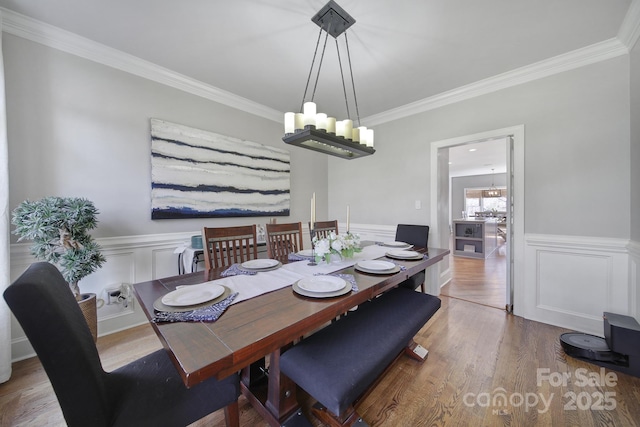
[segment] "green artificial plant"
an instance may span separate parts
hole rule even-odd
[[[33,240],[34,244],[31,248],[31,253],[37,258],[57,265],[70,288],[76,298],[80,299],[80,293],[78,285],[79,280],[100,268],[106,260],[101,253],[101,248],[87,232],[97,226],[96,216],[98,212],[93,203],[86,199],[80,198],[47,197],[37,201],[23,201],[12,213],[12,222],[16,227],[13,233],[19,236],[18,241],[25,240]]]

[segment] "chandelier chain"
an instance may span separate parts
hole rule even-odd
[[[302,100],[301,106],[299,111],[301,112],[303,111],[303,107],[306,97],[313,69],[315,62],[322,33],[323,30],[321,26],[320,28],[316,45],[311,65]]]
[[[344,34],[345,38],[345,43],[346,47],[349,66],[350,75],[351,79],[354,98],[354,103],[356,111],[356,115],[358,122],[358,126],[360,126],[360,120],[359,111],[356,93],[355,85],[355,81],[354,81],[352,68],[348,41],[347,34],[346,30]],[[345,91],[345,101],[346,99],[346,89]],[[344,77],[343,79],[343,86],[344,84]]]
[[[345,98],[345,102],[347,114],[347,118],[351,118],[349,107],[345,82],[343,70],[340,53],[339,46],[337,38],[335,40],[336,44],[336,48],[339,65],[344,96]]]
[[[321,56],[318,69],[317,72],[316,79],[311,99],[311,102],[313,102],[319,79],[321,69],[323,61],[326,48],[327,41],[331,27],[331,22],[329,22],[328,28],[327,28]]]

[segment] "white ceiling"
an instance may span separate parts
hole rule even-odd
[[[360,117],[364,119],[569,52],[616,38],[633,0],[337,0],[338,4],[357,20],[348,33]],[[310,18],[325,4],[325,0],[1,0],[0,6],[89,39],[278,111],[297,111],[300,106],[319,30]],[[342,119],[346,114],[334,43],[330,38],[315,98],[319,110]]]

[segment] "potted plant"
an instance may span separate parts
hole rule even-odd
[[[97,226],[97,210],[91,201],[81,198],[46,197],[38,201],[23,201],[12,213],[12,222],[16,227],[13,233],[19,236],[19,240],[34,240],[30,251],[36,258],[49,262],[57,266],[68,283],[71,291],[79,302],[95,340],[97,336],[97,311],[95,294],[80,294],[78,283],[81,279],[101,267],[106,260],[101,253],[101,248],[87,232]]]

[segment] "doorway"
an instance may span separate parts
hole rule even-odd
[[[522,282],[520,276],[523,269],[524,235],[523,213],[524,205],[524,126],[516,126],[431,143],[431,204],[434,241],[441,247],[451,247],[451,231],[450,227],[451,207],[449,168],[449,148],[463,146],[504,139],[506,154],[507,220],[505,238],[510,243],[504,246],[505,263],[504,268],[505,284],[503,288],[504,296],[504,308],[509,312],[518,313],[522,307],[518,302],[520,297],[519,286]],[[448,262],[441,264],[438,274],[440,288],[452,281],[456,259],[450,254]]]
[[[443,295],[501,309],[507,306],[506,288],[507,282],[508,241],[506,230],[508,214],[507,203],[507,153],[510,146],[509,136],[480,142],[440,148],[441,153],[448,150],[449,177],[450,187],[449,194],[450,212],[449,223],[451,234],[450,245],[451,255],[451,279],[441,290]],[[479,230],[470,237],[465,236],[465,230]]]

